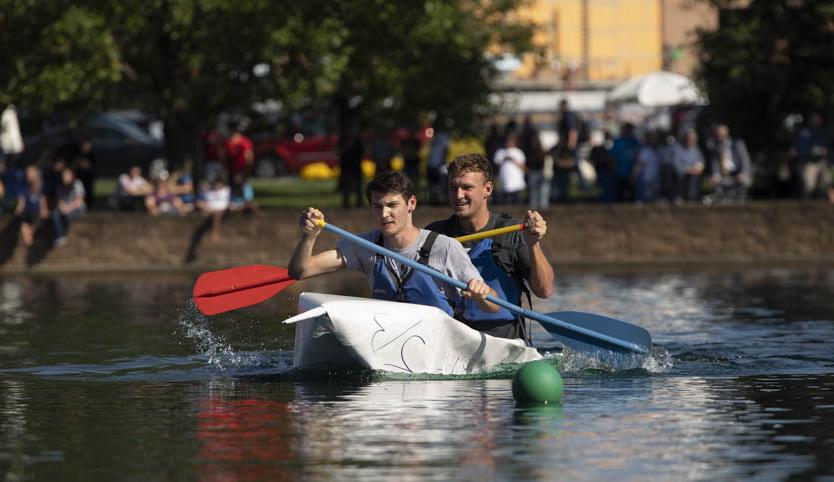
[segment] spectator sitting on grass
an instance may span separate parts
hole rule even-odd
[[[254,201],[254,192],[250,183],[244,177],[242,173],[237,173],[233,176],[230,188],[230,198],[229,211],[241,211],[245,213],[251,213],[256,209],[256,205]]]
[[[5,162],[0,162],[0,180],[3,184],[2,203],[2,212],[14,212],[17,206],[19,194],[22,192],[26,183],[24,170],[13,168]]]
[[[174,187],[174,181],[166,174],[156,179],[153,192],[145,197],[145,207],[150,214],[156,216],[161,214],[168,215],[176,215],[181,216],[187,213],[188,211],[181,198],[176,193]]]
[[[46,219],[48,215],[47,202],[42,189],[42,179],[39,169],[35,166],[28,166],[25,171],[25,183],[19,195],[15,214],[20,218],[20,232],[23,242],[26,247],[32,246],[36,229],[40,219]]]
[[[132,166],[128,173],[124,173],[119,176],[116,189],[110,203],[111,207],[116,210],[135,211],[142,210],[145,205],[145,196],[151,194],[153,190],[152,186],[142,175],[140,166]]]
[[[57,247],[63,246],[66,242],[66,237],[71,223],[86,211],[86,205],[85,196],[86,192],[82,181],[76,178],[76,174],[72,169],[65,167],[61,174],[61,181],[56,190],[56,206],[51,215],[56,234],[55,245]]]
[[[206,216],[211,218],[212,241],[216,242],[220,240],[220,226],[222,219],[229,207],[230,201],[230,188],[225,182],[223,177],[218,177],[202,185],[197,202],[197,208]]]
[[[170,181],[171,189],[178,195],[182,202],[187,213],[194,211],[194,187],[192,177],[186,170],[180,169],[174,169],[170,175]]]

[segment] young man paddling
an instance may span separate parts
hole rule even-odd
[[[524,233],[515,232],[464,244],[469,250],[469,256],[487,283],[501,297],[516,305],[520,305],[522,293],[532,291],[537,297],[546,298],[552,295],[554,276],[553,269],[542,251],[540,242],[547,230],[546,222],[538,212],[527,210]],[[450,218],[432,223],[426,228],[452,237],[456,237],[520,223],[508,215],[492,213],[488,207],[488,200],[494,189],[492,170],[489,162],[482,154],[468,154],[456,157],[448,166],[448,183],[449,197],[454,213]],[[466,302],[461,319],[471,327],[494,336],[506,338],[527,338],[521,317],[503,308],[497,311],[485,311],[475,304]]]
[[[372,290],[372,298],[399,301],[435,306],[454,317],[465,300],[474,303],[486,312],[496,312],[500,307],[486,301],[486,295],[496,295],[486,284],[470,260],[460,243],[448,237],[415,227],[412,219],[417,203],[413,185],[407,176],[398,172],[388,172],[374,178],[366,188],[366,195],[371,205],[378,228],[361,236],[403,256],[429,266],[457,280],[468,280],[467,289],[462,292],[456,288],[419,271],[345,240],[338,242],[337,248],[313,255],[313,247],[322,229],[316,222],[325,218],[320,210],[311,207],[304,210],[299,217],[299,225],[302,235],[289,262],[289,275],[299,280],[341,269],[364,272]]]

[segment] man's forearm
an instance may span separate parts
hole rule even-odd
[[[494,313],[499,311],[501,307],[498,305],[484,299],[479,301],[479,306],[485,311],[489,312]],[[497,298],[498,297],[497,292],[490,288],[490,295]]]
[[[308,265],[312,256],[312,252],[317,236],[306,234],[302,234],[302,236],[295,248],[289,263],[288,271],[291,277],[300,280],[305,278]]]
[[[529,283],[531,289],[536,296],[540,298],[547,298],[551,296],[553,292],[554,272],[549,262],[543,252],[539,243],[536,243],[530,247],[530,256],[531,262]]]

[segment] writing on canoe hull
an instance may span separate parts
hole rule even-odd
[[[426,345],[426,341],[421,335],[414,333],[419,325],[423,323],[423,319],[418,321],[409,326],[404,329],[396,330],[392,330],[385,327],[390,325],[390,315],[387,313],[376,313],[373,320],[379,329],[375,331],[371,338],[371,347],[374,354],[384,351],[392,350],[399,353],[400,365],[389,363],[384,364],[387,366],[410,373],[414,373],[406,359],[406,346],[416,344]]]

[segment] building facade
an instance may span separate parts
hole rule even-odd
[[[591,83],[615,83],[634,76],[658,70],[669,70],[690,77],[696,65],[696,57],[693,46],[696,29],[701,28],[711,29],[717,26],[717,12],[710,6],[690,0],[535,0],[518,13],[532,21],[537,26],[534,41],[542,53],[525,57],[522,66],[511,74],[511,80],[523,81],[528,80],[559,84],[568,89]]]

